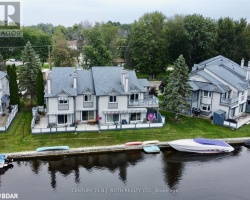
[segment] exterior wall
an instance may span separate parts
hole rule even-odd
[[[228,116],[229,112],[229,108],[228,106],[224,106],[220,105],[220,101],[221,95],[222,94],[213,92],[213,96],[211,97],[213,97],[212,102],[212,114],[219,109],[220,109],[226,112],[226,116]]]
[[[96,96],[94,95],[92,95],[93,107],[84,108],[83,105],[84,100],[83,102],[84,95],[78,95],[76,98],[76,109],[77,111],[88,110],[96,110]]]
[[[48,98],[48,106],[47,110],[48,114],[59,114],[74,113],[74,101],[73,97],[68,97],[69,103],[68,101],[69,107],[69,109],[65,110],[59,110],[58,97],[50,97],[52,98]]]

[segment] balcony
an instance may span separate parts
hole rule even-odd
[[[228,106],[232,106],[237,104],[238,102],[238,97],[231,98],[227,98],[221,97],[220,101],[220,105]]]
[[[147,96],[147,97],[143,99],[133,100],[129,100],[128,103],[128,107],[154,107],[158,108],[159,106],[159,102],[158,98],[152,95],[151,95]]]

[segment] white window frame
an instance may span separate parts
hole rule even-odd
[[[131,121],[137,121],[141,120],[141,113],[131,113],[130,116]],[[135,115],[135,119],[132,119],[132,115]]]
[[[201,96],[205,97],[209,97],[209,99],[212,95],[213,94],[209,91],[204,91],[203,90],[203,95]],[[205,92],[208,94],[206,95],[205,96]]]
[[[62,105],[69,104],[69,102],[68,97],[58,97],[58,104]]]
[[[106,114],[106,123],[117,122],[118,121],[119,123],[120,119],[120,114]],[[114,115],[117,115],[118,116],[118,120],[114,120]],[[112,115],[112,120],[108,120],[108,116],[111,115]]]
[[[117,96],[109,96],[109,103],[116,103],[117,101]]]
[[[208,112],[211,111],[211,104],[201,104],[201,110],[204,111]],[[206,107],[206,109],[203,109],[203,107]]]
[[[83,121],[94,120],[95,118],[95,111],[89,110],[85,111],[82,111],[81,116],[81,120]],[[82,119],[83,117],[83,112],[87,112],[87,119]],[[93,118],[90,118],[92,114],[93,114]],[[91,111],[91,115],[90,113]]]
[[[83,100],[85,102],[92,102],[92,95],[84,95]],[[88,100],[85,99],[86,97],[87,99]]]

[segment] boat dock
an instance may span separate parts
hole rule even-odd
[[[10,153],[6,153],[7,156],[16,160],[20,159],[33,158],[43,157],[56,156],[66,156],[80,154],[102,153],[130,151],[139,150],[143,150],[143,145],[127,146],[124,144],[120,145],[106,146],[91,147],[75,148],[71,148],[68,150],[48,151],[41,152],[31,151],[27,151]],[[222,140],[230,144],[244,144],[245,140],[250,140],[250,136],[246,138],[223,138]],[[159,143],[155,145],[157,146],[161,149],[168,148],[173,148],[167,143],[169,142],[159,142]]]

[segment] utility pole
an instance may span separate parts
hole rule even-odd
[[[51,59],[50,46],[52,45],[48,45],[48,54],[49,66],[50,70],[51,68]]]

